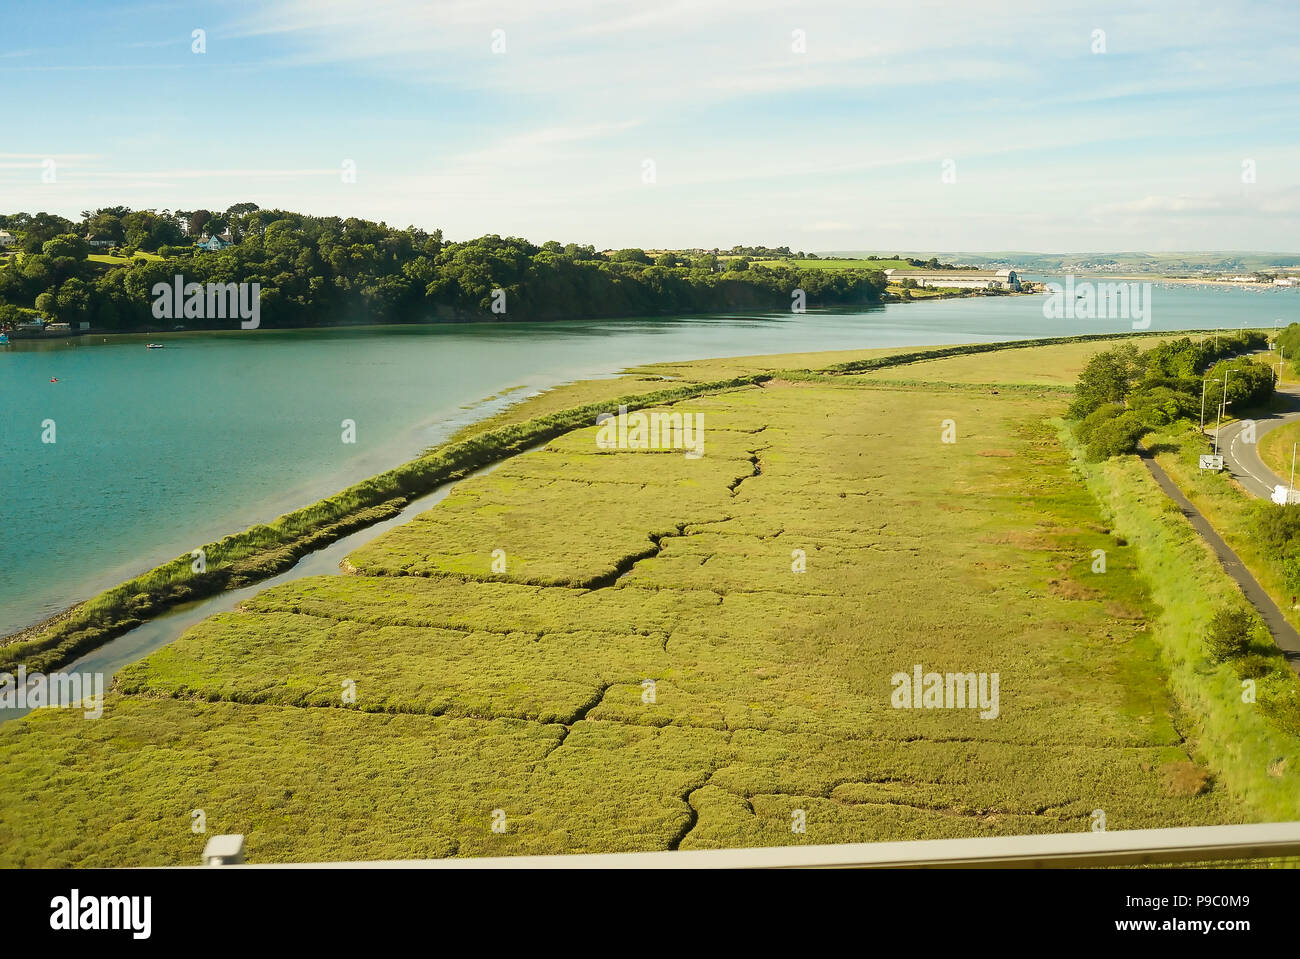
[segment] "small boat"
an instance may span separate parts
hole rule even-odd
[[[163,349],[165,345],[161,344],[149,343],[147,345],[147,349]]]
[[[4,346],[9,344],[8,334],[4,333],[0,333],[0,346]]]

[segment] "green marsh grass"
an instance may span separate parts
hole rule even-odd
[[[765,380],[761,386],[684,399],[673,407],[704,415],[706,454],[596,452],[591,418],[488,475],[465,480],[438,506],[353,552],[350,575],[307,578],[272,588],[124,670],[97,723],[50,711],[0,728],[0,862],[152,865],[195,861],[188,810],[204,807],[214,828],[246,834],[253,862],[656,849],[1082,831],[1101,807],[1112,829],[1244,821],[1259,815],[1186,736],[1152,627],[1157,614],[1133,547],[1118,546],[1045,420],[1065,405],[1057,393],[926,392],[873,385]],[[973,709],[893,709],[891,676],[920,662],[926,670],[1000,673],[1000,716],[983,721]],[[1092,549],[1110,551],[1107,575],[1090,573]],[[490,813],[502,808],[511,826],[504,836],[489,831]],[[958,443],[941,443],[941,422],[956,420]],[[807,833],[790,831],[793,809],[808,812]],[[494,548],[505,549],[506,571],[490,568]],[[796,549],[806,554],[806,572],[791,569]]]

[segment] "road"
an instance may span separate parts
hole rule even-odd
[[[1210,547],[1226,572],[1239,586],[1248,600],[1258,611],[1278,647],[1282,650],[1293,671],[1300,673],[1300,633],[1288,622],[1280,609],[1208,521],[1187,498],[1146,449],[1140,449],[1139,455],[1161,489],[1178,507],[1194,528]]]
[[[1224,569],[1242,590],[1246,597],[1257,610],[1294,670],[1300,673],[1300,634],[1286,619],[1282,612],[1205,518],[1182,493],[1145,449],[1139,455],[1166,495],[1174,502],[1216,555]],[[1249,443],[1241,436],[1248,421],[1235,422],[1220,429],[1218,450],[1223,454],[1226,469],[1247,492],[1259,498],[1270,499],[1275,485],[1287,485],[1289,478],[1280,478],[1264,464],[1258,454],[1257,442],[1267,433],[1288,423],[1300,420],[1300,384],[1288,384],[1276,391],[1287,407],[1255,419],[1255,443]]]
[[[1221,428],[1219,438],[1219,449],[1224,457],[1226,469],[1238,483],[1252,495],[1266,499],[1271,498],[1275,485],[1288,485],[1290,477],[1280,477],[1265,466],[1258,454],[1257,443],[1265,434],[1288,423],[1300,420],[1300,384],[1290,384],[1277,388],[1278,397],[1290,404],[1288,409],[1254,419],[1256,443],[1248,443],[1241,437],[1247,421],[1238,421]]]

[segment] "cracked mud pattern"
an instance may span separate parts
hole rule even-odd
[[[1210,779],[1175,773],[1192,765],[1150,634],[1150,603],[1126,549],[1109,536],[1044,418],[1059,414],[1061,397],[956,388],[940,393],[828,383],[785,383],[682,402],[675,410],[704,414],[705,455],[598,450],[594,428],[573,432],[459,486],[443,503],[349,555],[346,575],[307,578],[265,590],[237,612],[215,616],[124,672],[96,723],[56,709],[0,729],[0,862],[11,864],[133,865],[195,862],[204,837],[190,834],[190,810],[204,808],[209,832],[246,834],[250,861],[301,861],[701,848],[1083,831],[1093,809],[1105,809],[1109,829],[1234,822],[1248,815]],[[924,670],[1000,674],[1000,715],[985,721],[975,709],[894,709],[891,676]],[[1108,550],[1106,576],[1089,572],[1095,548]],[[957,443],[941,443],[941,422],[955,420]],[[506,812],[506,833],[490,831],[495,809]],[[805,810],[806,832],[791,830],[795,810]],[[345,682],[355,683],[355,704],[341,701]]]

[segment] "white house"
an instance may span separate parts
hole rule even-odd
[[[17,242],[17,238],[12,234],[5,230],[0,230],[0,247],[7,247],[15,245]]]
[[[908,279],[914,280],[918,287],[973,289],[993,289],[1019,291],[1021,287],[1020,279],[1014,270],[985,271],[981,270],[935,271],[888,269],[884,271],[887,282],[896,284]]]
[[[199,249],[211,252],[222,250],[234,244],[228,231],[220,235],[216,235],[210,236],[206,234],[202,235],[196,245]]]
[[[88,233],[84,240],[93,248],[106,248],[114,246],[116,241],[109,239],[99,237],[92,233]]]

